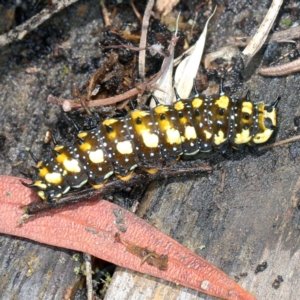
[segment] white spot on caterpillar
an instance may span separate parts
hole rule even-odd
[[[90,161],[91,161],[96,164],[99,163],[105,162],[104,161],[104,155],[103,150],[99,149],[98,149],[94,151],[92,151],[89,153],[89,157]]]
[[[82,170],[81,169],[79,165],[79,162],[75,159],[68,159],[64,160],[63,164],[66,170],[70,172],[77,173],[78,173]]]
[[[224,132],[221,130],[219,130],[217,135],[216,133],[214,136],[214,142],[216,145],[220,145],[221,144],[227,140],[228,139],[224,137]]]
[[[49,173],[45,175],[45,179],[47,182],[48,183],[56,185],[59,185],[62,181],[62,176],[61,174],[57,172],[52,172],[54,173]],[[41,188],[40,185],[39,187]]]
[[[150,133],[149,131],[151,130],[147,129],[146,130],[142,130],[142,135],[143,141],[146,146],[150,148],[157,148],[159,143],[159,139],[158,135]]]
[[[185,129],[185,134],[184,134],[186,139],[190,140],[191,139],[196,139],[197,137],[195,129],[193,126],[187,126]]]
[[[128,139],[127,141],[119,142],[117,143],[116,147],[119,153],[124,154],[122,155],[131,154],[133,153],[133,149],[132,144]]]
[[[210,131],[204,130],[204,132],[206,139],[210,139],[212,135],[212,133],[208,132]]]
[[[235,135],[237,136],[235,138],[234,141],[237,145],[238,144],[243,144],[249,142],[251,139],[250,130],[248,129],[242,129],[242,132]]]
[[[173,128],[169,128],[171,129],[167,129],[166,134],[167,136],[166,141],[171,144],[180,144],[181,142],[180,134],[178,130]]]

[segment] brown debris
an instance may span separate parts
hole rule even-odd
[[[146,261],[149,265],[154,266],[160,270],[167,270],[168,266],[168,256],[165,254],[159,255],[154,251],[152,251],[148,249],[131,243],[121,238],[119,234],[116,234],[115,237],[117,242],[121,243],[125,246],[127,251],[140,258],[141,258],[141,267]]]
[[[111,52],[108,56],[107,60],[104,60],[99,69],[92,75],[90,80],[82,86],[84,89],[88,88],[86,107],[97,107],[107,105],[111,105],[131,98],[139,94],[154,88],[153,85],[157,82],[169,65],[171,61],[171,56],[166,56],[160,70],[153,76],[141,83],[136,83],[134,87],[128,90],[136,81],[134,70],[135,63],[134,59],[131,64],[126,68],[121,64],[119,62],[119,58],[118,54]],[[122,83],[122,90],[119,90],[114,94],[118,95],[106,98],[99,98],[98,94],[92,97],[92,93],[94,90],[96,84],[102,84],[117,76],[119,76],[118,81]],[[47,101],[53,104],[61,105],[64,111],[69,111],[74,108],[79,108],[83,105],[77,101],[74,101],[70,99],[65,99],[51,95],[49,95]],[[179,38],[175,36],[172,36],[168,50],[170,53],[174,48]],[[129,78],[130,84],[126,83],[126,78]],[[113,89],[109,89],[110,94]],[[100,96],[103,97],[103,92]]]
[[[122,232],[126,232],[127,228],[125,219],[125,215],[124,210],[120,208],[121,209],[114,209],[113,212],[115,216],[115,224],[117,225],[118,229],[118,231]]]

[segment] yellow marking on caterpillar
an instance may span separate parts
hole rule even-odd
[[[199,98],[195,98],[194,100],[193,98],[192,105],[194,108],[198,108],[203,104],[203,100]]]
[[[183,118],[179,118],[179,121],[181,125],[185,125],[189,122],[188,121],[186,117],[181,117]]]
[[[174,109],[178,111],[181,110],[183,110],[185,105],[184,104],[182,101],[177,101],[179,102],[174,103]]]
[[[79,145],[79,147],[82,151],[86,152],[91,149],[91,144],[87,142],[84,143]]]
[[[253,137],[252,141],[257,144],[265,143],[270,138],[273,133],[273,130],[265,127],[265,123],[264,122],[265,118],[270,118],[272,122],[272,125],[276,126],[276,110],[274,107],[271,112],[266,111],[265,108],[266,105],[260,102],[257,106],[259,112],[258,119],[259,128],[260,132],[259,132]]]
[[[274,107],[271,112],[266,111],[264,108],[263,113],[264,118],[270,118],[272,122],[273,126],[276,126],[277,123],[276,118],[276,110]],[[264,106],[265,108],[265,105]]]
[[[109,126],[119,121],[120,120],[116,119],[110,118],[112,119],[108,119],[103,121],[103,125]]]
[[[166,119],[162,120],[158,120],[158,124],[160,128],[162,131],[166,131],[171,128],[171,123]]]
[[[46,200],[46,197],[44,192],[42,191],[38,191],[37,193],[40,198],[42,198],[42,200]]]
[[[156,168],[151,168],[149,169],[143,168],[143,172],[144,171],[148,173],[153,175],[156,174],[159,170]]]
[[[57,145],[59,146],[56,146],[55,145],[54,150],[58,152],[65,147],[62,145]]]
[[[234,142],[237,144],[243,144],[249,142],[251,139],[250,130],[248,129],[242,129],[242,132],[235,135],[237,136],[234,138]]]
[[[133,171],[131,172],[127,175],[126,176],[122,176],[118,174],[115,174],[117,178],[118,178],[123,181],[128,181],[131,177],[133,173]]]
[[[63,164],[65,160],[69,159],[68,158],[68,157],[65,153],[61,153],[56,157],[56,161],[61,164]],[[56,150],[55,148],[54,150]]]
[[[222,108],[227,109],[229,105],[229,97],[228,97],[224,95],[222,96],[217,100],[216,99],[215,103],[219,108]]]
[[[33,183],[34,185],[35,186],[44,190],[48,189],[47,188],[47,185],[40,180],[38,180]]]
[[[116,147],[119,153],[124,154],[122,155],[131,154],[133,153],[133,149],[132,144],[129,140],[125,140],[127,141],[119,142],[117,143]]]
[[[79,138],[83,138],[87,136],[89,134],[86,132],[80,132],[82,133],[78,133],[77,135]]]
[[[188,126],[185,128],[185,132],[184,135],[187,140],[194,139],[198,138],[197,137],[197,135],[194,127],[192,126]]]
[[[148,116],[150,115],[149,111],[143,111],[137,110],[139,111],[133,111],[131,114],[133,120],[134,126],[138,135],[142,135],[143,131],[144,131],[148,130],[149,132],[148,126],[150,125],[146,124],[144,119],[143,118]],[[136,120],[141,119],[141,124],[137,124]],[[152,120],[151,121],[152,123]]]
[[[47,182],[48,183],[56,185],[58,185],[62,183],[63,179],[61,174],[57,172],[52,172],[54,173],[50,173],[46,174],[45,179]]]
[[[164,105],[160,105],[156,107],[155,106],[154,111],[158,114],[163,114],[169,111],[169,107]]]
[[[81,168],[80,168],[78,160],[74,159],[67,159],[63,161],[63,165],[67,171],[74,173],[79,173],[81,170]]]
[[[248,101],[249,102],[243,102],[242,106],[242,110],[240,110],[244,113],[249,113],[247,114],[252,115],[253,111],[253,105],[252,103]]]
[[[103,150],[99,149],[98,149],[94,151],[90,151],[89,156],[90,161],[91,161],[96,164],[104,162],[104,155]]]
[[[219,130],[217,135],[216,133],[214,136],[214,142],[216,145],[220,145],[221,144],[227,140],[228,139],[224,137],[224,132],[221,130]]]
[[[134,120],[138,118],[138,117],[142,117],[141,118],[146,116],[150,114],[149,111],[136,110],[131,112],[132,117]]]
[[[95,189],[99,189],[103,187],[105,185],[106,181],[100,184],[96,185],[91,184]]]
[[[43,178],[45,178],[45,177],[49,172],[49,170],[45,167],[41,168],[40,168],[39,172],[39,176]]]
[[[260,144],[265,142],[270,138],[273,133],[273,130],[269,129],[264,130],[262,133],[260,133],[256,134],[253,138],[253,142],[256,144]]]
[[[171,144],[181,144],[181,139],[180,134],[178,130],[173,128],[171,128],[166,131],[166,141]]]
[[[41,167],[43,163],[43,161],[39,161],[36,166],[36,168],[41,168]]]

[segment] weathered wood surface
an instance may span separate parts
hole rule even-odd
[[[73,260],[72,257],[77,252],[66,250],[60,250],[56,248],[8,236],[2,235],[0,237],[0,299],[55,299],[59,300],[64,299],[73,299],[78,288],[82,283],[82,278],[76,275],[75,270],[80,268],[81,262]]]
[[[211,160],[215,169],[213,173],[200,175],[193,178],[178,178],[151,184],[140,208],[140,215],[169,235],[220,268],[232,277],[238,276],[241,285],[260,299],[300,299],[299,242],[300,213],[298,207],[300,183],[299,175],[299,142],[272,149],[259,156],[249,153],[236,154],[227,160],[214,153]],[[38,154],[46,131],[56,123],[59,109],[45,103],[49,93],[69,98],[74,83],[79,85],[89,77],[89,71],[80,74],[78,66],[91,65],[91,58],[98,57],[99,51],[95,45],[97,38],[90,35],[91,31],[99,28],[101,23],[99,5],[95,2],[92,6],[89,2],[85,20],[76,16],[83,4],[73,6],[56,16],[35,33],[30,34],[23,41],[1,49],[0,129],[7,139],[0,151],[0,173],[18,175],[18,168],[13,166],[27,157],[26,146]],[[62,299],[69,296],[68,291],[75,291],[81,279],[73,272],[78,263],[72,260],[73,252],[53,248],[11,237],[0,236],[0,299],[35,299]],[[300,75],[296,74],[281,78],[264,78],[257,75],[260,55],[247,70],[244,84],[263,101],[270,102],[282,95],[279,116],[279,130],[276,140],[287,138],[293,128],[293,117],[300,114],[299,99]],[[128,271],[118,270],[106,298],[114,299],[212,299],[176,285]],[[236,27],[231,23],[235,12],[228,10],[212,21],[207,47],[211,51],[225,44],[226,37],[234,34]],[[55,39],[64,46],[65,60],[57,60],[48,52],[41,36],[43,30],[52,31]],[[254,274],[256,266],[266,260],[269,267],[262,273]],[[258,3],[252,7],[254,14],[267,8],[266,3]],[[271,285],[279,274],[284,280],[276,291]],[[25,73],[27,67],[36,67],[39,71],[34,74]],[[30,161],[26,161],[21,167],[33,165]],[[69,74],[63,76],[65,67],[69,69]],[[56,37],[57,28],[61,30],[60,37]],[[31,48],[27,48],[29,38],[32,42]],[[223,187],[222,173],[226,174]]]

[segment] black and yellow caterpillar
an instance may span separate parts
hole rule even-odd
[[[276,126],[276,110],[279,100],[269,105],[262,103],[253,104],[248,98],[236,99],[222,93],[208,97],[197,94],[191,99],[179,99],[171,105],[163,105],[159,104],[151,110],[134,110],[124,117],[106,119],[102,123],[92,130],[79,132],[73,143],[68,146],[59,145],[54,147],[53,154],[37,164],[37,172],[32,183],[28,186],[38,189],[38,195],[46,202],[56,201],[72,189],[77,189],[88,183],[97,189],[102,187],[109,177],[114,174],[122,180],[128,180],[136,167],[143,166],[147,161],[157,165],[160,160],[174,161],[183,155],[193,155],[199,152],[207,152],[213,150],[224,152],[229,144],[235,149],[239,149],[246,144],[252,145],[264,143],[269,140]]]

